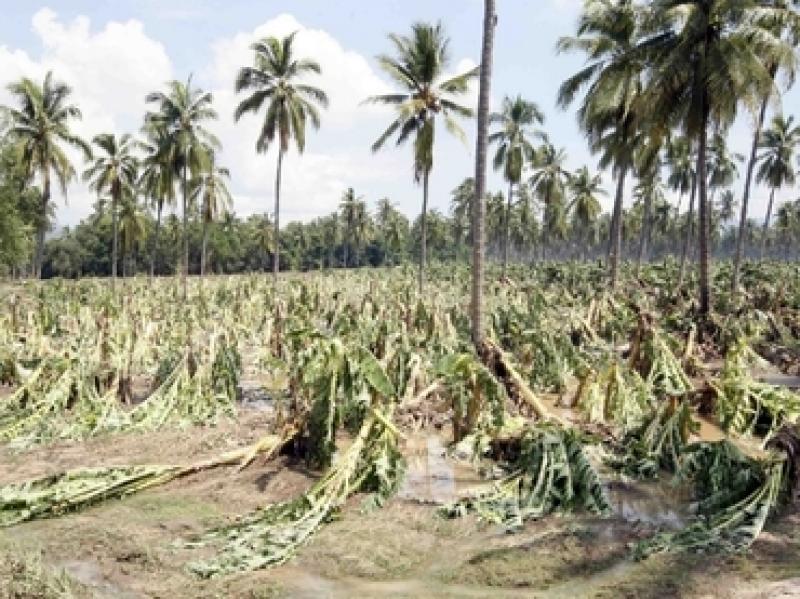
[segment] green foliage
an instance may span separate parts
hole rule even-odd
[[[353,442],[322,478],[303,495],[295,499],[265,507],[242,518],[234,524],[213,530],[193,545],[202,545],[218,539],[224,542],[217,556],[208,560],[191,564],[190,569],[199,576],[210,577],[272,566],[286,562],[325,522],[329,521],[352,494],[360,492],[372,493],[370,504],[376,507],[397,491],[403,473],[403,462],[396,445],[396,434],[384,425],[389,413],[379,418],[373,414],[365,418]]]
[[[752,373],[752,368],[764,361],[750,347],[746,339],[740,339],[728,352],[719,380],[710,382],[716,394],[716,412],[721,425],[729,433],[748,434],[756,432],[764,432],[768,434],[780,428],[783,424],[797,422],[800,417],[800,396],[787,389],[756,381]]]
[[[674,400],[662,400],[656,405],[651,414],[639,428],[631,432],[624,437],[618,449],[618,455],[610,460],[611,465],[626,474],[638,478],[656,478],[663,469],[673,473],[680,467],[683,453],[689,442],[690,436],[699,426],[692,417],[690,408],[687,402]]]
[[[696,444],[687,449],[679,476],[694,483],[698,503],[698,516],[695,521],[679,531],[662,533],[637,544],[634,555],[638,558],[665,551],[706,551],[710,550],[741,551],[747,549],[761,532],[769,516],[776,509],[785,480],[784,475],[785,456],[773,456],[764,460],[755,460],[745,456],[726,439],[717,443],[704,443]]]
[[[578,432],[550,424],[539,424],[524,428],[518,437],[496,441],[507,462],[506,469],[510,472],[505,478],[456,502],[441,509],[442,516],[459,517],[471,512],[492,523],[501,524],[510,530],[521,527],[525,521],[542,517],[553,512],[568,512],[581,509],[601,515],[610,511],[610,506],[598,474],[585,455],[583,447],[584,440]]]

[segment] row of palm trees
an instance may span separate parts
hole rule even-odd
[[[559,91],[559,104],[567,108],[582,95],[577,117],[593,151],[601,155],[601,164],[610,166],[617,181],[609,253],[612,285],[617,281],[622,205],[626,175],[647,172],[660,152],[677,133],[685,136],[684,149],[695,161],[694,174],[687,179],[693,197],[698,195],[700,279],[700,313],[707,314],[711,308],[709,262],[710,189],[714,183],[707,164],[714,134],[724,135],[743,106],[761,106],[747,172],[741,220],[743,226],[747,216],[751,179],[762,135],[767,103],[778,95],[776,76],[779,71],[794,73],[797,41],[800,36],[800,19],[787,0],[655,0],[646,4],[625,0],[589,0],[585,5],[575,35],[560,39],[558,50],[582,52],[587,58],[587,65],[563,83]],[[735,287],[741,258],[741,244],[735,260]]]
[[[118,135],[107,133],[96,135],[90,144],[71,132],[71,125],[81,117],[79,109],[68,101],[72,91],[66,84],[54,80],[52,73],[48,73],[40,85],[26,78],[9,86],[18,107],[5,107],[4,112],[9,123],[6,135],[13,147],[17,165],[28,183],[38,176],[42,187],[40,210],[42,217],[37,236],[33,268],[37,276],[41,276],[45,232],[51,197],[51,180],[54,176],[65,195],[68,183],[78,175],[65,150],[67,146],[78,148],[90,164],[81,177],[110,210],[113,230],[111,254],[112,286],[116,282],[119,259],[120,222],[126,245],[138,243],[146,230],[137,198],[145,197],[152,203],[158,214],[156,235],[152,242],[151,274],[154,268],[155,247],[164,206],[176,200],[176,187],[180,186],[183,205],[183,282],[185,291],[188,260],[188,246],[185,235],[190,201],[199,207],[205,227],[231,205],[232,200],[226,186],[228,170],[215,164],[215,151],[219,149],[219,141],[203,127],[203,122],[216,117],[211,105],[211,96],[192,86],[191,82],[170,81],[167,91],[150,94],[146,101],[156,104],[157,109],[146,114],[143,128],[144,140],[138,140],[128,134]],[[204,252],[208,233],[204,233]]]
[[[602,169],[608,167],[617,182],[607,251],[611,284],[616,285],[621,246],[626,179],[637,177],[634,195],[642,202],[644,223],[638,254],[646,257],[655,204],[662,193],[661,171],[666,167],[669,187],[690,198],[684,240],[685,256],[694,237],[692,216],[697,202],[699,216],[700,310],[709,311],[709,230],[714,193],[731,185],[737,174],[737,156],[726,151],[725,134],[743,105],[760,107],[741,205],[741,223],[746,223],[752,176],[775,191],[794,180],[791,149],[796,146],[797,133],[791,119],[775,119],[769,131],[763,132],[767,103],[777,95],[777,74],[794,72],[795,48],[800,30],[798,15],[785,0],[587,0],[575,35],[560,39],[558,51],[585,53],[588,63],[559,87],[558,103],[563,109],[578,102],[577,118]],[[474,256],[483,253],[485,175],[479,172],[487,144],[496,146],[493,164],[507,182],[502,256],[504,268],[508,261],[512,208],[527,170],[531,170],[530,189],[544,204],[543,250],[566,212],[564,198],[569,194],[575,218],[588,228],[598,211],[599,179],[586,169],[570,175],[564,167],[566,156],[540,131],[545,117],[536,104],[520,97],[506,98],[497,114],[488,113],[489,64],[495,19],[493,2],[487,1],[484,22],[483,74],[478,67],[446,77],[450,65],[449,40],[440,24],[415,23],[408,35],[389,35],[392,52],[378,56],[378,63],[398,88],[396,92],[367,98],[365,102],[387,104],[397,109],[393,119],[371,148],[377,152],[393,139],[397,145],[412,142],[412,179],[422,187],[419,287],[425,282],[430,174],[433,168],[437,121],[458,138],[466,138],[458,120],[475,116],[472,109],[458,102],[481,74],[479,128],[474,195],[482,200],[471,206]],[[227,172],[213,163],[220,144],[206,126],[217,117],[210,94],[186,82],[171,81],[166,91],[150,94],[146,100],[155,108],[145,116],[145,143],[128,137],[98,136],[93,143],[99,155],[85,175],[97,192],[111,195],[112,212],[135,185],[152,200],[158,213],[180,194],[184,232],[191,202],[202,198],[209,206],[229,200],[224,184]],[[268,37],[253,44],[253,64],[241,68],[235,80],[236,93],[247,93],[234,112],[235,121],[250,112],[261,115],[255,150],[262,154],[278,142],[273,216],[274,240],[280,231],[281,169],[291,145],[304,152],[307,127],[320,127],[320,111],[329,103],[324,91],[307,83],[305,77],[322,72],[316,60],[295,57],[293,34],[281,39]],[[68,103],[70,89],[48,75],[41,87],[26,79],[10,87],[18,108],[7,108],[8,134],[15,140],[28,181],[38,176],[42,186],[42,212],[49,206],[51,175],[64,189],[75,173],[61,146],[73,145],[89,156],[93,149],[70,131],[70,122],[81,117],[78,108]],[[134,148],[145,151],[142,172],[133,178]],[[39,230],[34,264],[40,274],[44,231]],[[185,293],[189,242],[184,233],[182,274]],[[280,269],[279,244],[274,243],[273,273]],[[766,227],[773,211],[769,204]]]

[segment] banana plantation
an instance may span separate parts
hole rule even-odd
[[[128,281],[114,293],[102,280],[16,284],[3,287],[0,436],[3,446],[0,470],[0,540],[12,579],[46,563],[80,575],[48,581],[53,596],[329,596],[558,596],[574,587],[589,596],[657,596],[665,585],[676,593],[713,592],[711,574],[720,572],[756,589],[800,569],[799,522],[791,509],[800,491],[800,395],[793,389],[800,384],[800,274],[796,265],[762,264],[743,269],[741,295],[726,292],[731,269],[721,267],[713,283],[727,309],[698,327],[693,296],[675,285],[678,263],[668,261],[639,271],[622,269],[623,293],[604,290],[602,268],[578,264],[515,267],[485,290],[487,333],[477,350],[469,336],[467,270],[434,266],[429,293],[418,297],[413,269],[287,276],[276,286],[261,275],[222,277],[192,282],[187,303],[176,279]],[[38,563],[13,560],[35,548],[42,553]]]

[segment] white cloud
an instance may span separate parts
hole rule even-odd
[[[121,132],[138,129],[145,107],[144,97],[150,91],[172,77],[172,66],[164,48],[159,42],[148,37],[140,21],[108,22],[102,30],[92,31],[89,18],[79,17],[68,23],[60,21],[56,13],[46,7],[33,14],[32,29],[41,42],[42,51],[40,57],[33,57],[22,51],[0,46],[0,103],[7,103],[10,99],[5,86],[21,77],[41,79],[48,70],[52,70],[56,79],[68,83],[74,90],[72,101],[80,107],[83,117],[81,121],[74,122],[73,130],[89,141],[96,133],[107,131]],[[71,185],[69,193],[69,205],[65,205],[56,194],[57,216],[60,224],[73,224],[90,212],[94,198],[81,183]],[[79,173],[83,167],[82,157],[74,152],[69,152]]]
[[[295,47],[298,56],[318,59],[324,72],[319,76],[309,76],[307,81],[324,89],[330,98],[330,107],[322,113],[322,130],[308,132],[304,155],[291,151],[284,161],[281,215],[284,224],[292,220],[307,220],[335,209],[345,188],[352,186],[372,203],[378,198],[389,194],[409,216],[418,213],[420,190],[412,184],[410,146],[396,149],[392,146],[373,156],[369,146],[388,124],[392,114],[388,107],[361,104],[367,96],[390,92],[392,88],[376,71],[370,59],[346,47],[325,31],[306,26],[290,14],[282,14],[246,32],[239,32],[213,42],[210,63],[197,69],[196,83],[212,92],[220,120],[208,124],[221,140],[224,148],[219,161],[232,171],[231,190],[235,199],[234,210],[240,215],[273,211],[276,154],[273,148],[265,155],[255,154],[255,143],[261,115],[247,115],[237,125],[232,117],[235,106],[244,96],[234,94],[233,83],[239,67],[252,63],[251,42],[268,35],[282,36],[297,31]],[[40,79],[48,69],[75,89],[73,101],[80,106],[84,119],[73,128],[87,139],[102,131],[137,132],[146,108],[144,97],[150,91],[162,88],[168,79],[185,77],[187,73],[175,73],[165,47],[147,34],[142,23],[136,20],[95,24],[83,15],[68,22],[46,7],[33,14],[32,28],[41,49],[38,55],[0,45],[0,104],[9,101],[4,85],[22,76]],[[454,186],[462,172],[461,163],[470,166],[472,149],[450,138],[443,130],[437,138],[437,167],[432,180],[432,207],[446,208],[448,190]],[[70,188],[68,206],[56,195],[58,224],[75,224],[89,213],[95,196],[77,181]],[[473,68],[476,63],[470,59],[454,61],[453,74]],[[462,101],[471,107],[477,103],[477,85]],[[77,170],[84,168],[81,156],[74,155]],[[465,130],[471,138],[474,125],[464,122]]]

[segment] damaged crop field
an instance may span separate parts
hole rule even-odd
[[[431,267],[425,293],[417,292],[415,272],[407,268],[285,275],[276,284],[259,275],[191,279],[187,301],[176,278],[130,278],[112,287],[102,280],[6,283],[0,293],[0,597],[599,597],[788,597],[800,595],[800,274],[796,264],[762,263],[742,270],[741,293],[731,294],[728,265],[720,264],[713,284],[718,311],[700,319],[690,280],[679,286],[677,265],[669,261],[623,272],[617,292],[606,289],[603,269],[590,263],[510,267],[505,277],[490,271],[485,299],[487,337],[476,347],[470,339],[468,271],[463,267]]]

